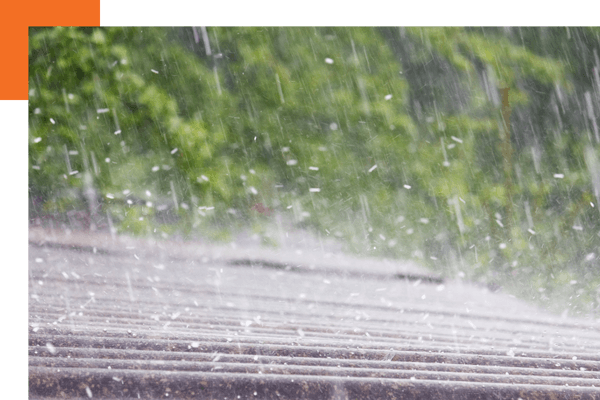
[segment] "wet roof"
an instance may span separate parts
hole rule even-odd
[[[329,252],[265,249],[136,239],[100,234],[31,229],[29,252],[29,398],[257,398],[390,398],[547,398],[550,394],[594,399],[600,396],[600,321],[554,316],[508,295],[461,282],[447,281],[415,264],[353,257]]]

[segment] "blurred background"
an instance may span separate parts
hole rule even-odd
[[[226,28],[204,27],[148,28],[53,28],[29,28],[29,225],[55,229],[90,230],[169,239],[258,244],[279,248],[301,231],[307,248],[338,249],[362,255],[414,260],[449,277],[468,280],[504,290],[564,315],[600,314],[600,120],[600,28],[341,28]]]

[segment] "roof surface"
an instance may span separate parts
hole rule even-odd
[[[358,258],[327,252],[249,248],[163,241],[158,242],[99,234],[48,231],[30,229],[29,266],[29,398],[167,398],[264,399],[445,398],[468,399],[501,398],[600,398],[600,322],[589,319],[562,318],[544,312],[509,295],[460,282],[448,281],[413,264]]]

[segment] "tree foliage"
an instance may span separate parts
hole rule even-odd
[[[598,111],[600,89],[597,29],[571,28],[145,28],[30,28],[30,193],[32,217],[84,207],[123,230],[143,234],[172,232],[174,220],[188,233],[212,225],[231,228],[267,220],[251,209],[260,202],[323,234],[343,238],[353,251],[397,257],[413,257],[449,274],[504,285],[527,297],[561,299],[574,307],[598,307],[600,297],[598,204],[600,200]],[[509,110],[502,103],[502,89],[508,89]],[[103,195],[95,208],[90,189]]]

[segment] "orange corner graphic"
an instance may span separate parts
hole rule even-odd
[[[19,2],[6,2],[0,20],[0,43],[2,55],[2,62],[0,62],[0,100],[28,100],[28,31],[30,26],[100,26],[100,0],[59,0],[51,1],[31,0]]]

